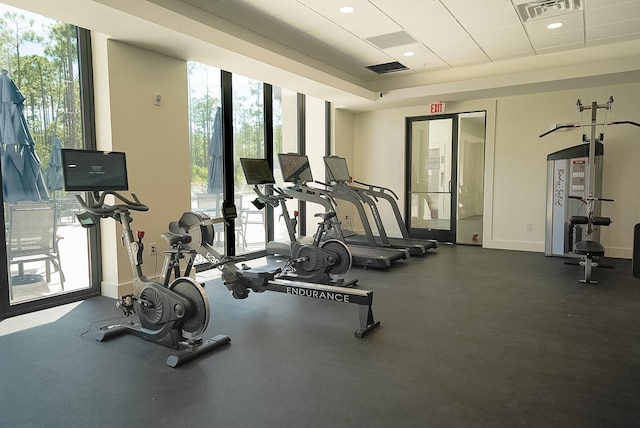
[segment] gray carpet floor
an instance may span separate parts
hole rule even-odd
[[[421,258],[410,258],[384,271],[352,269],[349,276],[358,278],[360,288],[374,290],[374,316],[382,325],[362,340],[352,335],[358,324],[357,306],[268,292],[250,295],[246,300],[234,300],[217,279],[205,284],[213,315],[205,337],[222,333],[231,336],[231,344],[174,370],[164,363],[173,350],[126,335],[106,342],[95,342],[95,327],[120,314],[112,299],[100,297],[69,306],[0,322],[0,427],[148,427],[202,426],[217,427],[511,427],[515,426],[610,427],[638,426],[640,415],[640,281],[632,278],[630,260],[608,260],[615,268],[594,271],[598,284],[581,285],[582,269],[538,253],[490,250],[467,246],[443,246]],[[9,331],[21,322],[28,329]]]

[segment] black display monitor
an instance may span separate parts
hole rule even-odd
[[[284,182],[296,183],[305,182],[314,182],[307,155],[302,155],[293,153],[281,154],[278,155]]]
[[[251,185],[270,184],[274,184],[275,182],[271,168],[267,160],[260,158],[241,158],[240,161],[243,169],[247,184]]]
[[[61,149],[65,190],[68,191],[111,191],[128,190],[128,183],[126,163],[126,157],[124,152],[111,152],[87,150],[65,149]]]
[[[351,181],[351,177],[349,173],[347,162],[345,158],[333,156],[325,156],[324,160],[326,168],[326,177],[328,181],[337,182],[344,182],[346,183]]]

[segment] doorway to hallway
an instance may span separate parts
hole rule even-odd
[[[482,245],[482,231],[484,188],[483,178],[484,170],[485,128],[486,112],[481,112],[464,113],[407,118],[406,177],[407,196],[405,210],[410,236],[423,239],[435,239],[442,242],[475,245]]]

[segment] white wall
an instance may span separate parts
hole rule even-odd
[[[577,122],[575,103],[579,98],[586,104],[596,101],[603,103],[612,95],[615,100],[612,112],[614,120],[632,120],[640,122],[640,110],[636,101],[640,96],[640,84],[629,84],[496,99],[471,103],[446,103],[446,113],[487,110],[487,140],[485,162],[484,247],[544,252],[546,206],[546,154],[581,143],[581,131],[558,132],[541,140],[537,136],[556,124]],[[618,125],[605,127],[605,155],[603,185],[603,197],[615,198],[616,202],[603,205],[601,215],[613,217],[613,225],[602,229],[601,240],[610,257],[631,258],[633,225],[640,221],[640,196],[635,190],[636,183],[640,182],[640,169],[636,165],[640,155],[640,128],[628,125]],[[361,180],[379,183],[391,188],[401,196],[404,192],[404,158],[405,136],[404,121],[406,117],[426,115],[426,108],[410,108],[354,114],[353,128],[355,157],[353,174]],[[585,111],[585,122],[590,123],[590,113]],[[533,230],[526,231],[526,223],[533,224]]]

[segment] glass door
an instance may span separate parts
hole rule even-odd
[[[407,172],[408,180],[407,217],[409,221],[408,228],[411,237],[430,239],[446,242],[455,242],[455,229],[456,225],[454,211],[456,195],[452,191],[454,185],[452,181],[456,174],[456,163],[455,159],[457,155],[453,142],[456,138],[457,120],[456,116],[421,118],[409,118],[409,129],[407,157],[407,162],[410,168]]]
[[[406,215],[410,237],[424,239],[435,239],[442,242],[461,243],[481,246],[482,231],[484,144],[485,112],[407,118],[407,169],[406,186],[408,193],[406,203]]]

